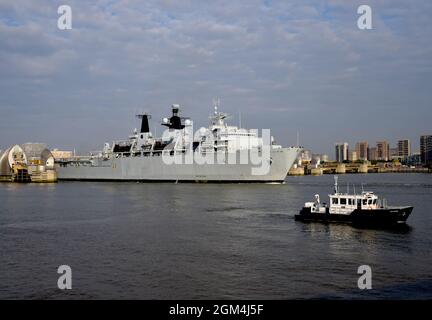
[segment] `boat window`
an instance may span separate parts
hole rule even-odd
[[[332,204],[338,204],[338,199],[336,198],[332,198]]]
[[[363,205],[367,205],[367,199],[363,199]]]
[[[352,199],[348,199],[348,204],[351,205],[352,205]]]
[[[373,202],[374,205],[378,204],[377,203],[377,199],[374,199]]]
[[[372,203],[372,199],[369,199],[368,202],[369,205],[373,204]]]
[[[345,198],[341,198],[340,201],[341,206],[342,205],[346,205],[347,201],[347,199]]]

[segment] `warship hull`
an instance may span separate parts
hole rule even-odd
[[[195,163],[189,164],[166,164],[163,160],[161,156],[115,157],[109,159],[97,158],[86,161],[75,161],[61,162],[56,164],[57,168],[58,180],[101,181],[128,181],[157,182],[205,182],[214,183],[221,182],[242,183],[253,182],[257,183],[270,182],[277,182],[282,183],[285,179],[289,170],[295,161],[300,149],[294,147],[288,148],[273,149],[270,153],[270,170],[264,174],[254,174],[253,170],[260,167],[251,163],[243,164],[239,161],[234,164],[222,163],[218,162],[213,164],[199,164]],[[239,160],[239,152],[235,157]]]

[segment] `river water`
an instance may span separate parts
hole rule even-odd
[[[7,299],[296,299],[324,298],[386,299],[390,298],[407,299],[432,298],[432,174],[368,174],[364,175],[341,175],[339,179],[342,190],[347,183],[361,185],[386,198],[391,205],[414,205],[414,211],[408,221],[409,228],[401,230],[377,230],[359,229],[346,225],[331,225],[296,222],[294,216],[306,201],[312,200],[317,192],[324,202],[333,187],[333,176],[287,177],[285,185],[259,184],[192,184],[63,182],[55,184],[0,184],[0,298]],[[68,264],[72,270],[72,290],[58,290],[57,285],[57,267]],[[359,265],[369,265],[372,270],[372,290],[360,290],[357,285]]]

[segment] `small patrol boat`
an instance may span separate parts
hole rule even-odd
[[[406,225],[406,221],[413,210],[413,206],[388,206],[386,200],[379,197],[370,191],[364,191],[360,194],[352,194],[340,192],[338,184],[338,177],[335,176],[334,194],[329,195],[329,204],[321,203],[319,195],[316,193],[314,202],[306,202],[299,214],[295,215],[295,219],[299,221],[309,222],[340,223],[347,223],[355,225],[391,227],[401,225]]]

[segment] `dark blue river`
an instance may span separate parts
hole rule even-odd
[[[171,184],[68,182],[53,184],[0,184],[0,298],[5,299],[307,299],[313,298],[398,299],[432,298],[432,174],[369,174],[365,175],[343,175],[339,177],[341,188],[347,183],[365,184],[365,188],[385,197],[391,205],[414,205],[414,210],[408,221],[409,228],[402,230],[366,230],[344,225],[307,224],[294,221],[294,216],[306,201],[312,200],[314,194],[319,193],[323,202],[332,191],[333,177],[329,175],[317,177],[287,177],[285,185],[255,184]],[[368,264],[372,269],[372,290],[362,290],[357,288],[357,267]],[[68,264],[72,269],[72,290],[57,289],[57,267]]]

